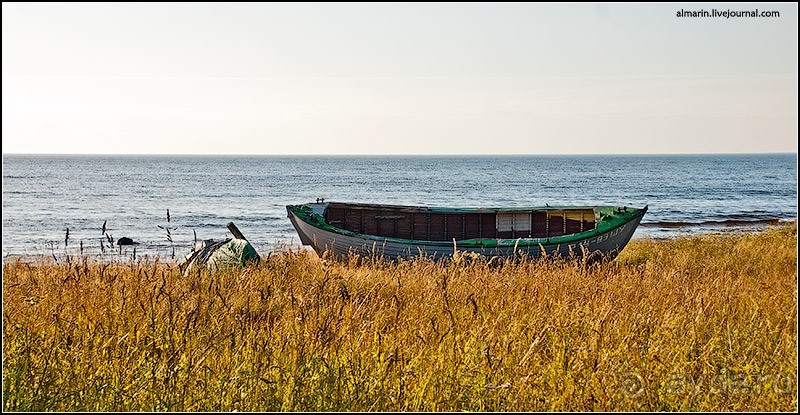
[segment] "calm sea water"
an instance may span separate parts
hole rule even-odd
[[[225,224],[232,220],[261,253],[300,243],[285,211],[285,205],[310,202],[320,197],[333,201],[469,207],[488,206],[603,205],[649,206],[649,210],[634,237],[669,237],[681,234],[766,225],[769,221],[797,219],[797,154],[618,156],[101,156],[3,155],[2,170],[2,256],[64,253],[66,232],[69,228],[68,250],[78,250],[82,241],[85,253],[100,254],[103,222],[114,239],[126,236],[139,242],[137,254],[170,258],[174,247],[176,259],[188,253],[196,235],[199,240],[231,237]]]

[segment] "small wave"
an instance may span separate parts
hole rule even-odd
[[[751,221],[758,221],[780,219],[781,215],[770,213],[763,211],[756,211],[754,212],[744,212],[732,214],[718,215],[726,220]]]
[[[712,220],[697,222],[671,221],[647,222],[642,222],[639,226],[651,228],[672,228],[695,227],[704,227],[708,226],[717,227],[746,227],[755,226],[776,225],[787,222],[787,220],[772,218],[770,219],[756,219],[752,220],[736,219],[731,219],[716,221]]]

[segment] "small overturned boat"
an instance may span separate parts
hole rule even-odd
[[[185,276],[188,276],[191,271],[196,268],[202,266],[212,271],[224,269],[237,268],[242,268],[249,263],[259,264],[260,257],[256,250],[233,222],[230,222],[226,225],[234,237],[219,241],[211,239],[199,243],[195,243],[193,251],[179,264],[179,268],[183,271]]]
[[[424,256],[438,258],[450,256],[457,252],[478,254],[488,257],[510,258],[525,255],[531,258],[548,257],[576,258],[591,261],[615,258],[631,238],[647,209],[622,206],[556,206],[513,208],[457,208],[330,202],[319,199],[313,203],[287,206],[288,215],[303,244],[309,245],[321,256],[328,252],[338,256],[353,254],[364,256],[378,255],[394,259]]]

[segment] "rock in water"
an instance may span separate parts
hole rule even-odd
[[[119,245],[128,245],[139,244],[135,242],[131,239],[132,238],[127,237],[120,237],[117,243]]]

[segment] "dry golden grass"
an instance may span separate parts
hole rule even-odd
[[[671,410],[690,411],[793,411],[797,409],[797,224],[761,234],[712,235],[665,241],[633,241],[614,262],[586,267],[567,262],[527,262],[490,266],[477,261],[332,262],[303,251],[278,255],[243,271],[210,274],[204,271],[184,277],[176,266],[155,262],[95,263],[85,260],[67,264],[10,262],[3,265],[3,409],[22,411],[196,411],[424,410],[577,411]]]

